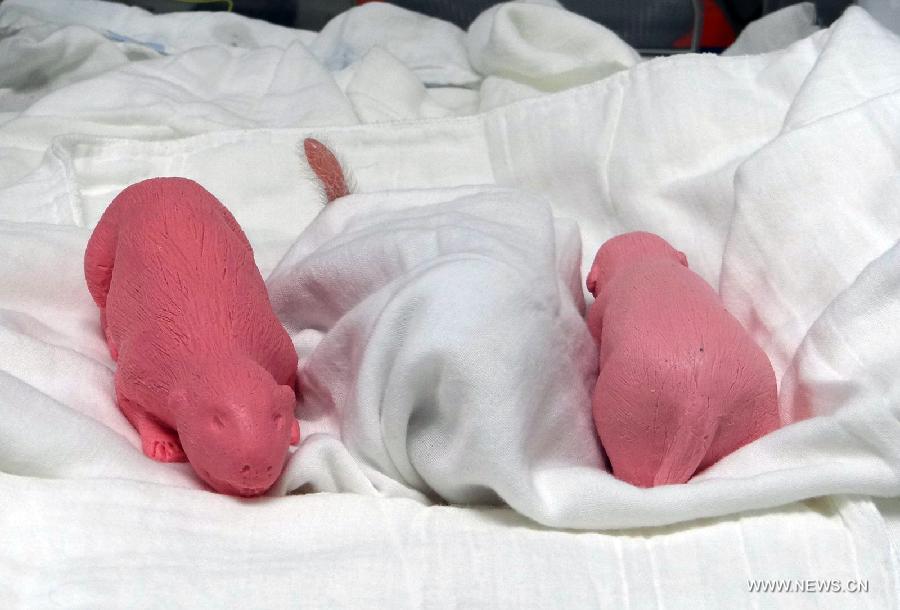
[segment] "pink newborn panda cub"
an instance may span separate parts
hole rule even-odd
[[[683,483],[724,456],[780,427],[775,374],[766,355],[722,304],[716,292],[688,267],[685,255],[654,234],[635,232],[613,237],[600,248],[587,279],[587,288],[596,298],[587,315],[588,326],[599,346],[599,374],[592,400],[595,425],[616,477],[640,487]]]
[[[117,361],[115,388],[118,406],[140,435],[143,453],[159,462],[189,461],[200,478],[216,491],[238,496],[254,496],[266,492],[278,478],[287,459],[290,444],[299,442],[299,427],[294,417],[297,356],[289,337],[272,310],[265,287],[246,236],[228,210],[198,183],[182,178],[154,178],[127,187],[109,205],[90,238],[83,265],[89,290],[100,311],[100,322],[112,358]]]

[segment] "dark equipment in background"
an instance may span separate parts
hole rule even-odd
[[[656,55],[695,50],[717,51],[727,47],[748,23],[766,14],[798,2],[800,0],[560,0],[562,5],[611,29],[644,55]],[[180,10],[232,10],[237,13],[287,26],[319,31],[333,16],[367,0],[180,0],[118,0],[156,12]],[[393,4],[452,22],[465,28],[484,10],[495,4],[498,0],[392,0]],[[816,0],[818,24],[826,26],[835,20],[852,1],[848,0]]]

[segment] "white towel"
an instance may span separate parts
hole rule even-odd
[[[590,414],[590,391],[596,377],[597,353],[583,320],[580,241],[575,223],[553,219],[549,205],[512,190],[468,188],[350,196],[331,203],[304,232],[271,275],[268,284],[274,308],[294,338],[301,355],[302,416],[309,429],[337,435],[363,469],[385,475],[426,496],[462,504],[494,504],[501,498],[527,515],[540,515],[557,500],[541,490],[541,479],[569,469],[602,471],[603,465]],[[294,460],[281,485],[291,490],[307,482],[302,455]]]

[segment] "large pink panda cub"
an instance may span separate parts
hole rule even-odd
[[[183,178],[155,178],[129,186],[112,201],[92,234],[86,250],[84,265],[88,288],[100,311],[101,324],[111,355],[117,362],[115,387],[118,406],[139,433],[144,454],[158,461],[189,461],[200,478],[217,492],[250,497],[268,490],[282,472],[290,444],[300,437],[294,413],[297,357],[289,337],[274,314],[250,244],[234,218],[217,199],[197,183]]]
[[[598,251],[586,285],[597,299],[588,312],[588,325],[599,346],[600,371],[593,397],[593,414],[599,436],[616,477],[641,487],[684,482],[721,458],[780,426],[775,377],[770,361],[736,319],[726,311],[715,291],[687,266],[686,257],[657,235],[635,231],[607,241]]]

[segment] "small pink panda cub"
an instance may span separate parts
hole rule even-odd
[[[695,473],[780,426],[775,375],[769,360],[735,318],[726,311],[714,289],[688,268],[686,257],[661,238],[650,233],[634,232],[611,238],[599,250],[587,279],[587,288],[597,297],[586,318],[590,331],[599,345],[600,374],[593,394],[593,417],[601,441],[616,477],[641,487],[687,482]]]

